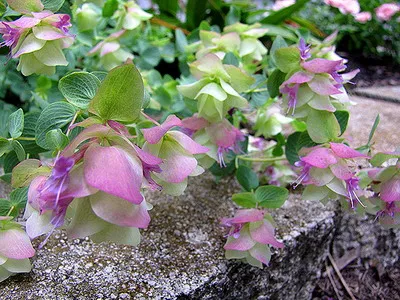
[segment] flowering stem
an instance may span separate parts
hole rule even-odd
[[[14,140],[30,141],[34,141],[37,139],[34,137],[19,137]]]

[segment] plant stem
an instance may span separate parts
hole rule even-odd
[[[155,125],[160,126],[160,123],[159,123],[155,120],[146,114],[142,111],[141,114],[147,119],[154,123]]]
[[[76,121],[78,114],[79,116],[80,111],[78,110],[75,114],[69,126],[68,127],[67,131],[66,132],[66,136],[68,136],[72,129],[71,128],[71,127],[74,123]]]
[[[29,141],[34,141],[37,139],[34,137],[19,137],[17,138],[16,139],[16,140]]]
[[[286,159],[287,158],[283,156],[277,157],[264,157],[266,158],[259,157],[261,158],[254,157],[250,157],[247,155],[237,155],[235,159],[235,165],[237,169],[239,165],[238,163],[240,159],[241,160],[242,160],[254,162],[268,162],[281,161]]]
[[[8,212],[6,216],[10,216],[10,214],[11,214],[15,207],[16,206],[12,206]]]

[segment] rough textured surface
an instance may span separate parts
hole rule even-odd
[[[16,276],[0,284],[0,299],[79,299],[112,298],[127,299],[131,298],[172,299],[177,298],[230,299],[235,296],[247,298],[261,296],[284,297],[291,298],[301,295],[301,299],[308,298],[314,287],[314,281],[320,274],[319,265],[329,244],[336,219],[333,210],[325,208],[322,204],[298,200],[298,195],[292,195],[290,201],[276,215],[279,230],[278,235],[285,242],[285,248],[273,256],[271,267],[262,270],[248,266],[239,262],[229,262],[224,259],[223,246],[224,241],[222,228],[218,227],[218,219],[233,213],[233,207],[228,198],[237,188],[233,180],[225,180],[216,185],[211,175],[204,175],[193,179],[185,195],[178,198],[167,197],[156,194],[147,197],[154,205],[151,227],[143,233],[143,241],[138,248],[108,244],[96,245],[87,240],[67,241],[64,235],[58,231],[33,260],[34,267],[32,272],[27,275]]]

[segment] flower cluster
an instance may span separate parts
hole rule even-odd
[[[215,122],[222,121],[230,108],[242,108],[247,106],[247,100],[239,94],[249,88],[254,79],[237,67],[230,65],[224,65],[218,56],[210,53],[189,65],[192,74],[198,81],[191,84],[177,86],[179,92],[184,96],[188,98],[197,100],[198,115],[204,118],[211,122]]]
[[[350,103],[345,91],[343,85],[351,80],[359,71],[358,69],[348,73],[340,74],[346,67],[343,60],[332,60],[321,58],[315,58],[310,60],[309,48],[306,46],[304,41],[301,41],[298,49],[292,48],[293,54],[298,50],[299,64],[298,70],[280,85],[280,91],[283,95],[283,98],[287,107],[287,113],[291,112],[291,115],[297,118],[303,118],[307,117],[311,109],[331,112],[335,112],[338,109],[345,109],[344,105]]]
[[[312,148],[305,148],[299,161],[294,165],[302,168],[301,173],[294,184],[296,188],[299,184],[307,185],[302,196],[306,199],[320,201],[325,203],[330,199],[335,199],[341,196],[346,198],[353,210],[358,204],[364,206],[360,199],[359,191],[361,192],[358,184],[359,180],[354,171],[349,167],[350,163],[349,160],[356,158],[367,158],[367,156],[353,149],[346,145],[337,143],[329,143],[329,146],[316,146]]]
[[[35,252],[32,246],[29,238],[18,223],[12,221],[11,217],[0,216],[0,282],[6,279],[10,276],[17,273],[25,273],[30,272],[31,266],[29,258],[34,256]]]
[[[271,217],[264,211],[256,209],[241,209],[243,210],[238,210],[233,218],[225,218],[221,220],[221,224],[228,228],[227,241],[224,247],[226,256],[229,259],[241,259],[254,266],[262,268],[263,264],[268,265],[271,257],[270,245],[276,248],[283,248],[283,243],[277,241],[274,235],[274,228]]]
[[[23,75],[27,76],[33,74],[42,74],[51,75],[55,73],[55,66],[68,66],[68,62],[63,54],[62,50],[71,46],[74,41],[74,36],[69,33],[69,28],[71,27],[70,16],[65,14],[55,14],[46,10],[42,11],[29,13],[14,21],[0,23],[0,33],[4,39],[0,46],[6,46],[11,48],[10,56],[13,58],[19,58],[19,62],[17,70],[22,72]]]

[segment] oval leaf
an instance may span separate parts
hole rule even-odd
[[[141,109],[144,96],[144,91],[143,82],[140,73],[133,64],[126,64],[110,71],[102,83],[96,95],[91,102],[89,107],[89,111],[105,120],[112,120],[124,122],[133,122],[140,114]]]
[[[84,72],[74,72],[63,77],[59,82],[59,89],[68,102],[80,108],[85,109],[87,108],[90,102],[94,97],[101,83],[101,81],[94,75],[90,73]]]
[[[258,203],[259,201],[259,206],[266,208],[278,208],[282,206],[287,199],[289,194],[288,190],[284,188],[271,185],[266,185],[268,186],[262,186],[257,189],[255,193],[255,196]]]
[[[17,138],[21,136],[24,126],[24,114],[22,109],[20,108],[11,114],[8,119],[9,131],[11,137],[13,138]]]
[[[243,165],[242,165],[237,169],[236,174],[237,179],[241,185],[245,190],[250,191],[258,187],[259,183],[259,180],[257,174],[248,167]]]

